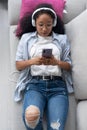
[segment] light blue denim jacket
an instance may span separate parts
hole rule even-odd
[[[30,47],[31,48],[33,44],[37,42],[37,32],[32,32],[34,33],[27,33],[22,36],[19,43],[16,54],[16,61],[20,61],[29,59],[29,55],[28,48],[30,51]],[[52,35],[53,39],[53,43],[57,45],[57,46],[60,50],[60,56],[61,60],[69,62],[71,65],[70,52],[70,45],[67,39],[67,37],[68,36],[64,35],[57,34],[53,32]],[[28,84],[31,79],[30,71],[30,67],[29,67],[25,69],[21,71],[20,70],[20,75],[18,81],[17,80],[17,85],[15,91],[14,100],[17,101],[21,101],[23,97],[23,92],[25,89],[27,82]],[[73,89],[72,80],[71,71],[67,71],[63,70],[62,76],[66,82],[69,94],[70,93],[74,92],[73,91]]]

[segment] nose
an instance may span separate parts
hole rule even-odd
[[[43,26],[43,31],[47,31],[47,27],[45,26]]]

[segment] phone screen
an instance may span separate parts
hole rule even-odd
[[[42,56],[47,58],[51,58],[52,54],[52,49],[43,49],[42,54]]]

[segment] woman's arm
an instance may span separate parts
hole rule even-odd
[[[16,61],[16,67],[18,71],[19,69],[19,71],[24,69],[30,66],[31,64],[30,60],[27,60],[23,61]]]
[[[16,66],[17,70],[22,70],[26,68],[31,66],[32,65],[41,65],[43,61],[41,57],[35,57],[37,58],[33,58],[28,60],[20,61],[16,61]]]
[[[47,58],[43,59],[44,63],[44,65],[57,65],[62,69],[64,69],[68,71],[71,69],[71,64],[67,62],[56,59],[53,55],[51,58]]]
[[[57,59],[57,63],[60,68],[68,71],[71,69],[71,64],[70,63],[58,60]]]

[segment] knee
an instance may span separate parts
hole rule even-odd
[[[25,114],[25,121],[28,127],[32,128],[33,130],[35,128],[39,121],[40,117],[40,112],[39,108],[33,105],[31,105],[26,109]]]

